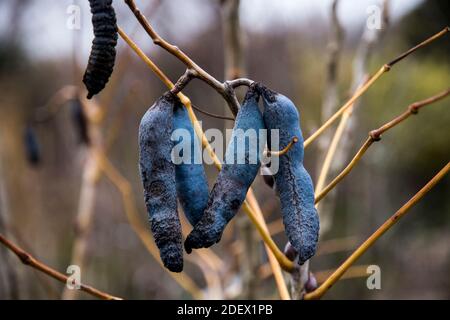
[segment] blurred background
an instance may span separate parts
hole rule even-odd
[[[299,108],[304,137],[308,137],[345,101],[366,72],[373,74],[381,65],[450,24],[449,2],[445,0],[338,1],[333,21],[333,1],[259,0],[238,0],[238,62],[230,58],[229,33],[234,0],[142,0],[136,2],[162,37],[178,46],[203,68],[219,80],[243,76],[259,81],[291,98]],[[92,39],[88,1],[0,0],[0,232],[47,264],[64,273],[73,260],[74,248],[80,236],[75,227],[80,205],[91,147],[77,131],[76,101],[61,92],[61,88],[84,87],[81,82]],[[431,105],[388,132],[368,151],[363,160],[323,202],[319,211],[327,223],[321,235],[318,254],[311,260],[311,269],[320,283],[362,242],[449,161],[450,131],[449,99]],[[360,259],[349,278],[341,280],[326,294],[325,299],[450,299],[450,182],[446,177],[397,225],[385,235]],[[189,299],[198,297],[183,289],[149,253],[129,224],[117,189],[104,177],[99,177],[92,206],[90,229],[84,234],[85,246],[81,281],[112,294],[130,299]],[[357,104],[330,171],[327,182],[342,170],[367,137],[367,133],[400,114],[411,103],[431,96],[448,88],[450,81],[450,39],[445,36],[399,63],[367,92]],[[145,224],[147,219],[138,169],[137,131],[140,119],[147,108],[167,89],[120,38],[116,68],[110,83],[94,102],[108,111],[98,134],[105,137],[112,128],[117,128],[117,136],[108,151],[109,159],[130,183],[141,222]],[[242,211],[227,229],[222,242],[209,250],[209,258],[217,262],[213,268],[186,261],[183,277],[188,277],[205,298],[238,298],[279,299],[260,238]],[[63,285],[21,264],[19,260],[0,246],[0,299],[60,299],[63,293]],[[154,46],[122,0],[114,0],[118,23],[174,82],[186,68],[161,48]],[[279,201],[259,175],[253,187],[275,240],[282,249],[287,241],[280,222]],[[184,91],[196,105],[210,112],[230,115],[222,98],[202,82],[194,80]],[[335,125],[305,152],[305,166],[316,183]],[[366,265],[378,265],[381,270],[381,290],[366,289]],[[382,30],[368,30],[366,22],[374,5],[384,10]],[[197,113],[205,128],[231,128],[234,123]],[[76,11],[79,5],[80,28],[71,29],[68,24]],[[206,166],[211,188],[217,174],[214,166]],[[81,292],[76,298],[92,298]]]

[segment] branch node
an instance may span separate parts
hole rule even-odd
[[[385,72],[389,72],[391,70],[392,66],[389,62],[387,65],[386,63],[383,67],[383,71]]]
[[[415,103],[411,104],[408,108],[408,111],[412,114],[418,114],[418,113],[420,106],[419,104]]]
[[[380,141],[381,139],[381,132],[378,130],[373,130],[369,132],[369,136],[371,140],[377,142],[375,141]]]

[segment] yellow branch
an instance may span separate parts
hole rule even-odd
[[[304,299],[308,300],[315,299],[320,299],[343,275],[354,263],[357,259],[367,251],[379,238],[395,224],[418,202],[447,174],[450,169],[450,162],[448,162],[428,183],[405,204],[370,236],[363,244],[358,247],[348,259],[338,268],[333,273],[322,285],[314,291],[305,295]]]
[[[382,75],[390,70],[390,66],[384,65],[378,70],[376,74],[371,77],[361,88],[357,90],[353,96],[332,116],[315,132],[311,136],[305,140],[304,144],[304,148],[306,148],[317,138],[341,116],[345,111],[351,107],[358,98],[372,86],[372,84],[376,82]]]
[[[65,275],[57,271],[36,259],[30,254],[21,248],[17,246],[0,234],[0,243],[2,244],[16,255],[20,259],[22,263],[31,267],[55,279],[66,285],[69,278]],[[116,297],[92,287],[84,284],[80,284],[80,290],[85,292],[93,296],[106,300],[122,300],[122,298]]]
[[[338,111],[332,116],[315,132],[307,139],[305,140],[304,147],[306,148],[340,117],[339,116],[353,105],[355,101],[373,85],[382,75],[390,70],[394,65],[402,60],[414,52],[423,47],[429,44],[443,36],[450,31],[450,27],[446,27],[441,31],[422,42],[399,56],[390,62],[382,66],[374,75],[370,77],[366,84],[358,90],[355,93]]]

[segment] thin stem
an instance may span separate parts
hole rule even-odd
[[[443,99],[450,94],[450,88],[449,88],[427,99],[410,104],[407,108],[405,112],[377,129],[370,132],[369,136],[362,146],[358,151],[354,157],[342,172],[322,190],[316,195],[315,202],[316,203],[320,202],[341,180],[347,176],[361,159],[365,153],[373,143],[381,139],[381,134],[385,132],[404,121],[412,115],[418,113],[419,109]]]
[[[389,67],[384,65],[372,76],[369,79],[360,89],[356,91],[354,95],[332,116],[315,132],[308,138],[304,141],[304,147],[306,148],[317,138],[338,119],[346,110],[352,106],[357,99],[371,87],[373,83],[374,83],[385,73],[389,71]]]
[[[66,284],[69,279],[67,276],[59,272],[45,264],[41,262],[35,258],[27,252],[10,241],[1,234],[0,235],[0,243],[2,244],[16,255],[21,261],[25,265],[27,265],[57,280],[64,284]],[[123,300],[120,298],[116,297],[92,287],[84,284],[80,284],[80,290],[85,292],[93,296],[106,300]]]
[[[394,225],[418,202],[447,174],[450,169],[450,162],[448,162],[431,180],[404,205],[382,225],[359,247],[347,259],[321,286],[314,291],[305,295],[304,300],[320,299],[342,276],[354,263],[362,255],[387,231]]]
[[[276,156],[281,156],[285,154],[291,149],[294,144],[298,142],[298,137],[294,136],[291,140],[286,147],[279,151],[277,151],[267,150],[265,153],[267,157]]]
[[[332,116],[315,132],[307,139],[305,140],[304,147],[306,148],[317,138],[329,127],[333,124],[346,109],[350,108],[353,103],[375,83],[382,75],[390,70],[394,65],[408,56],[417,50],[425,46],[438,39],[450,31],[450,27],[446,27],[445,29],[427,39],[418,45],[407,51],[401,55],[390,62],[382,66],[374,75],[370,77],[366,84],[355,93],[336,113]]]

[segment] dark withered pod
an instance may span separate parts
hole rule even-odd
[[[113,71],[116,55],[116,48],[118,36],[118,30],[115,11],[112,5],[112,0],[89,0],[92,16],[92,21],[94,34],[94,38],[88,63],[83,79],[83,81],[88,91],[87,99],[90,99],[104,89]]]
[[[152,232],[162,260],[165,267],[174,272],[181,272],[183,268],[182,230],[177,210],[177,197],[175,175],[175,165],[171,159],[171,152],[174,144],[171,138],[173,127],[173,109],[179,102],[177,97],[169,92],[158,99],[142,118],[139,129],[139,165],[144,191],[144,196]]]
[[[291,100],[281,94],[272,91],[261,85],[260,89],[264,107],[263,116],[268,133],[268,147],[270,151],[271,143],[270,129],[279,129],[279,145],[284,146],[288,144],[294,136],[298,137],[298,142],[293,145],[287,153],[279,157],[279,167],[274,176],[277,193],[280,199],[284,225],[288,239],[298,254],[298,260],[301,265],[315,254],[319,232],[319,218],[314,203],[314,190],[311,178],[303,165],[304,149],[298,110]]]
[[[275,184],[275,181],[270,169],[267,165],[263,165],[261,168],[261,170],[263,177],[264,182],[271,188],[274,188]],[[269,165],[270,167],[270,162]]]
[[[237,115],[230,142],[227,148],[224,163],[210,194],[207,207],[201,219],[196,225],[185,241],[185,249],[189,253],[195,248],[209,247],[220,240],[224,229],[228,223],[235,215],[245,199],[248,190],[255,178],[260,167],[263,149],[265,142],[261,145],[259,131],[264,128],[263,118],[258,106],[259,94],[255,86],[252,86],[247,93],[244,102]],[[241,133],[250,132],[246,130],[253,130],[256,134],[252,142],[245,138],[244,147],[239,141],[239,137],[243,138]]]
[[[88,130],[88,120],[85,113],[80,100],[76,98],[70,101],[70,109],[71,119],[76,131],[79,143],[88,145],[90,142]]]
[[[25,127],[23,138],[23,139],[25,150],[26,159],[30,165],[35,166],[39,165],[41,161],[41,152],[40,147],[36,133],[33,127],[29,124]]]
[[[177,103],[174,109],[174,116],[173,130],[182,129],[172,137],[175,139],[175,146],[173,150],[177,150],[176,155],[178,158],[175,163],[176,185],[177,195],[184,213],[190,223],[193,226],[200,220],[207,205],[208,201],[209,192],[206,174],[202,162],[202,150],[198,139],[195,133],[186,109],[181,103]]]

